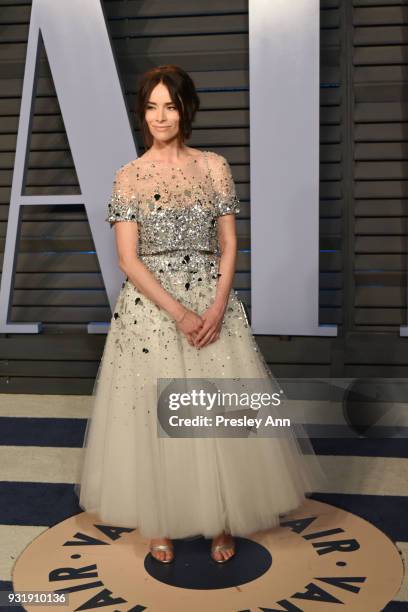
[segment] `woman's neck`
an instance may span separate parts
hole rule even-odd
[[[144,154],[144,157],[159,160],[165,162],[173,163],[178,163],[188,157],[190,157],[189,148],[184,145],[166,145],[162,146],[153,144]]]

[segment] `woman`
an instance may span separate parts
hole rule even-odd
[[[157,433],[157,378],[184,379],[208,377],[264,379],[271,385],[273,379],[251,333],[243,305],[232,288],[237,246],[235,215],[241,210],[227,159],[216,153],[186,146],[199,102],[192,78],[179,67],[166,64],[144,74],[138,92],[138,112],[147,152],[118,169],[106,219],[115,229],[119,266],[126,276],[116,304],[94,388],[95,401],[92,418],[88,421],[84,444],[86,451],[80,484],[76,485],[80,506],[112,524],[138,528],[143,536],[151,538],[150,549],[152,556],[165,564],[174,558],[172,539],[200,534],[212,538],[211,555],[216,562],[226,562],[235,552],[233,535],[244,535],[279,524],[279,515],[298,507],[307,493],[323,482],[323,474],[312,450],[306,458],[291,431],[281,438],[217,437],[160,437]]]

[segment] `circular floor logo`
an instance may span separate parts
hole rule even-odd
[[[338,611],[340,607],[350,612],[365,610],[381,610],[399,590],[403,576],[403,565],[397,549],[388,537],[368,522],[339,508],[307,498],[300,508],[281,517],[280,526],[236,539],[236,556],[225,564],[218,564],[210,558],[210,539],[200,537],[174,541],[176,558],[173,563],[163,565],[151,558],[148,552],[149,540],[140,536],[138,530],[109,525],[100,521],[96,515],[82,512],[41,533],[22,553],[14,566],[13,583],[15,592],[43,592],[68,595],[68,605],[23,605],[26,610],[36,612],[44,611],[103,610],[110,612],[248,612],[263,609],[273,612],[288,610],[295,612]]]

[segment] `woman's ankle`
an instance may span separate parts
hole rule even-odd
[[[233,538],[232,534],[228,533],[227,533],[224,531],[220,533],[212,538],[213,540],[222,538],[226,539]]]

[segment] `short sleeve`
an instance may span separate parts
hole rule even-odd
[[[111,195],[107,203],[108,215],[104,220],[109,222],[111,227],[118,221],[139,221],[139,213],[137,197],[132,182],[129,172],[125,164],[116,173]]]
[[[228,214],[236,214],[240,212],[240,202],[237,196],[234,182],[230,166],[225,157],[212,152],[209,156],[209,163],[215,194],[215,206],[216,216],[222,216]]]

